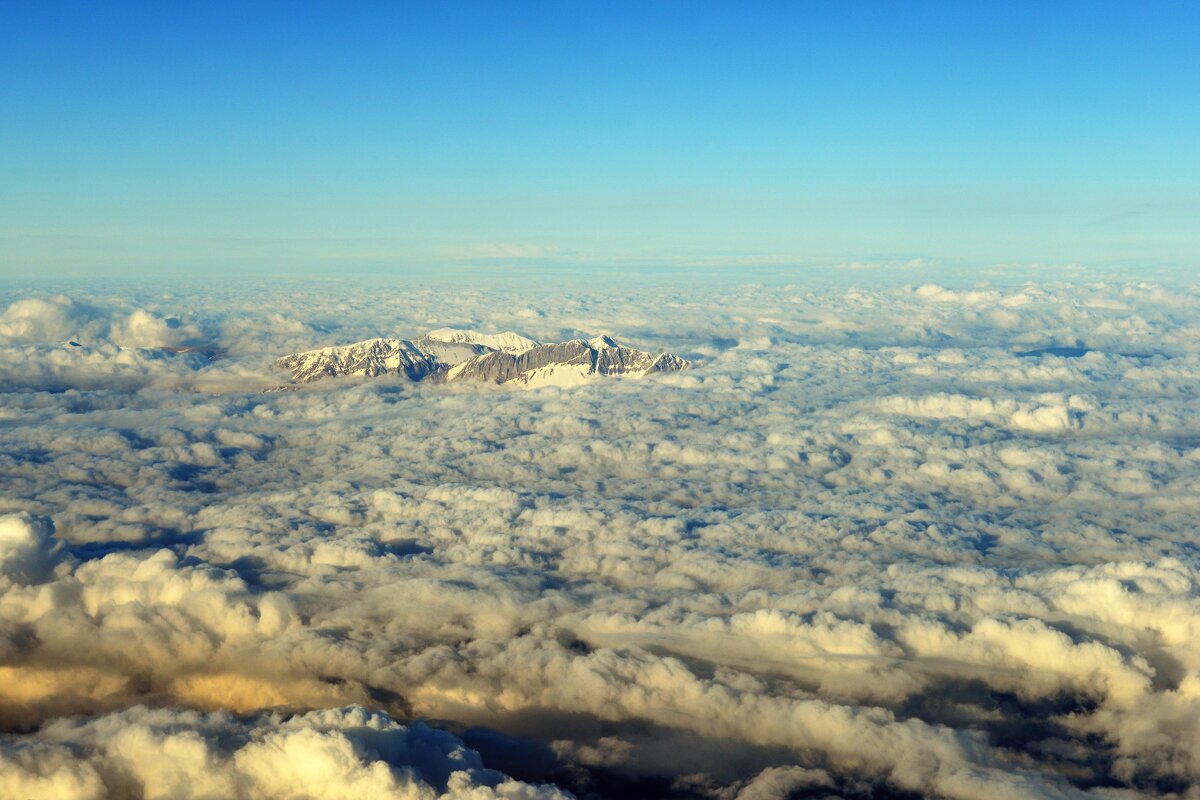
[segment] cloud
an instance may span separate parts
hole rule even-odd
[[[49,298],[32,298],[13,302],[0,316],[0,342],[30,342],[41,343],[62,341],[87,328],[95,319],[96,311],[88,306],[79,304],[64,296]]]
[[[925,284],[914,290],[915,296],[920,299],[932,302],[974,306],[997,303],[1001,301],[1001,293],[995,289],[981,290],[951,290],[936,284]]]
[[[64,800],[100,798],[357,798],[361,797],[428,800],[439,797],[519,800],[548,800],[566,796],[552,788],[521,783],[484,767],[478,755],[453,736],[418,723],[404,727],[386,716],[356,707],[323,710],[288,718],[270,716],[242,720],[223,713],[203,713],[136,707],[88,720],[62,720],[45,726],[25,742],[0,741],[0,791],[4,796]]]
[[[1032,403],[1009,400],[996,401],[992,399],[941,393],[922,397],[893,397],[880,401],[878,406],[881,411],[909,416],[944,419],[978,420],[1035,433],[1058,433],[1080,428],[1083,409],[1088,407],[1086,400],[1047,393],[1037,396]]]
[[[127,313],[78,301],[63,295],[44,298],[35,297],[14,301],[0,315],[0,344],[54,344],[72,340],[88,344],[111,344],[130,347],[168,347],[185,345],[200,336],[199,328],[185,324],[175,317],[162,317],[143,308],[136,308]]]
[[[0,579],[21,585],[42,583],[50,578],[59,559],[63,544],[52,539],[53,524],[47,519],[30,517],[26,514],[0,516]]]
[[[595,798],[633,793],[730,798],[806,796],[1067,797],[1168,794],[1200,780],[1200,738],[1193,725],[1200,695],[1200,567],[1191,544],[1200,503],[1200,297],[1194,288],[1043,283],[978,287],[686,287],[537,293],[343,285],[198,291],[187,295],[11,299],[0,379],[0,723],[4,728],[2,796],[331,796],[339,790],[398,796],[550,796],[543,782]],[[702,362],[685,375],[520,393],[483,385],[338,384],[277,393],[269,361],[281,353],[374,335],[412,335],[441,326],[508,330],[551,341],[600,330]],[[217,360],[160,346],[182,332],[223,352]],[[1017,355],[1041,347],[1074,347],[1070,354]],[[81,330],[94,334],[78,348],[59,344]]]

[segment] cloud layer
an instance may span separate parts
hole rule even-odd
[[[1085,286],[669,289],[630,294],[490,295],[347,287],[173,296],[15,297],[3,314],[0,425],[0,717],[0,794],[24,796],[333,796],[335,785],[378,796],[548,797],[560,789],[580,796],[883,797],[900,790],[943,798],[1187,796],[1200,776],[1200,566],[1193,543],[1200,499],[1200,291],[1108,282]],[[445,325],[520,332],[547,341],[609,332],[648,350],[671,350],[700,363],[687,373],[519,392],[492,386],[339,381],[281,394],[270,361],[285,351]]]

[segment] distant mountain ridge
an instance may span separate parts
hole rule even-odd
[[[327,347],[285,356],[277,360],[275,365],[290,371],[293,383],[306,383],[331,377],[399,375],[415,381],[424,380],[449,381],[464,380],[530,386],[552,385],[561,386],[576,385],[597,376],[643,376],[658,372],[676,372],[690,367],[689,361],[669,353],[654,354],[621,345],[608,336],[554,343],[541,343],[512,332],[489,334],[473,331],[442,328],[412,340],[377,338],[342,346]]]

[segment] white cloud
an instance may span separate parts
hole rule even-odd
[[[484,766],[602,796],[650,786],[717,797],[868,796],[884,787],[944,798],[1151,795],[1200,780],[1200,737],[1193,723],[1200,694],[1200,565],[1191,546],[1200,505],[1200,294],[1116,283],[965,288],[728,287],[533,294],[340,285],[158,297],[16,300],[8,306],[0,383],[0,721],[5,727],[0,796],[132,796],[263,796],[360,790],[382,796],[538,796]],[[281,380],[263,370],[278,353],[374,335],[412,335],[441,326],[510,330],[549,341],[606,329],[637,345],[699,358],[696,370],[664,379],[517,392],[488,386],[331,383],[296,392],[261,393]],[[488,727],[476,757],[450,735],[345,708],[353,703],[458,728]],[[223,359],[156,350],[171,341],[209,344]],[[1078,357],[1015,354],[1050,346],[1092,351]],[[56,345],[82,330],[95,335],[80,348]]]
[[[130,347],[169,347],[187,344],[202,335],[197,327],[185,324],[175,317],[164,317],[142,308],[135,308],[127,314],[120,310],[80,302],[62,294],[46,298],[36,297],[13,301],[0,315],[0,344],[54,344],[75,340],[82,344],[111,344]]]
[[[63,295],[49,298],[33,298],[15,301],[0,315],[0,342],[28,342],[41,343],[63,341],[83,330],[93,321],[95,313],[94,309],[78,304]]]
[[[49,579],[59,559],[62,544],[52,539],[53,526],[48,519],[31,517],[26,514],[0,516],[0,579],[23,585],[40,583]]]
[[[241,720],[222,713],[208,714],[137,707],[89,720],[63,720],[49,724],[24,743],[0,742],[0,794],[35,799],[138,797],[153,800],[200,798],[379,798],[383,800],[432,800],[439,797],[547,800],[564,795],[551,788],[519,783],[483,766],[477,754],[450,735],[421,725],[403,726],[382,715],[355,707],[318,711],[290,718],[270,717]]]

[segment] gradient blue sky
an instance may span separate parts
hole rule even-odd
[[[481,268],[533,262],[567,269],[602,266],[903,263],[918,259],[950,269],[997,263],[1128,265],[1194,270],[1200,258],[1200,4],[1180,2],[462,3],[65,3],[0,0],[0,269],[6,277],[91,274],[331,272],[344,269]]]

